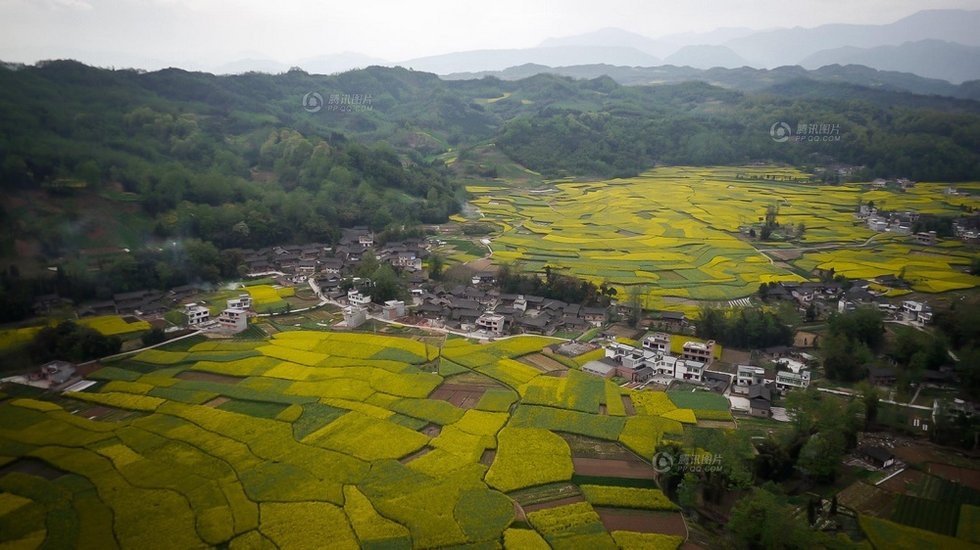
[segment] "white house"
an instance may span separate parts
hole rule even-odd
[[[238,298],[232,299],[227,300],[227,308],[250,309],[252,306],[252,299],[249,293],[241,293]]]
[[[242,331],[247,328],[248,319],[246,310],[239,308],[227,308],[219,315],[218,322],[221,329],[227,331],[237,333]]]
[[[504,316],[488,313],[483,313],[476,321],[477,326],[482,329],[497,335],[502,335],[504,332],[505,324],[506,320]]]
[[[197,326],[206,323],[210,320],[210,312],[208,308],[202,305],[199,305],[195,303],[185,305],[184,313],[187,318],[187,322],[188,326]]]
[[[350,305],[354,306],[363,307],[367,307],[371,302],[371,295],[362,295],[359,290],[353,289],[348,290],[348,301]]]
[[[765,382],[765,370],[761,367],[750,365],[739,365],[737,368],[735,384],[738,386],[750,386],[762,384]]]
[[[715,342],[710,340],[705,343],[691,341],[685,342],[683,346],[681,358],[687,360],[697,361],[706,364],[712,364]]]
[[[782,371],[777,372],[775,381],[777,389],[781,390],[794,389],[804,389],[808,387],[810,382],[810,374],[808,370],[804,369],[800,372]]]
[[[671,339],[669,334],[658,332],[646,336],[643,338],[642,343],[643,348],[662,354],[670,354],[670,349]]]
[[[404,302],[399,300],[390,300],[385,302],[382,308],[382,317],[387,320],[393,320],[406,316],[406,306]]]
[[[352,305],[344,308],[343,312],[345,323],[348,328],[356,328],[364,323],[367,319],[367,310],[362,307]]]

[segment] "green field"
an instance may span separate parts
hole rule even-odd
[[[530,271],[552,266],[599,283],[606,280],[621,288],[641,284],[648,308],[696,311],[697,301],[725,301],[753,294],[761,282],[802,279],[799,273],[822,267],[853,278],[870,278],[902,271],[914,290],[933,292],[976,287],[980,278],[963,272],[975,254],[953,241],[932,248],[911,244],[911,238],[871,232],[854,214],[859,200],[874,201],[879,208],[951,215],[961,213],[961,207],[980,208],[980,200],[972,197],[942,195],[943,184],[920,183],[907,192],[867,191],[858,184],[827,186],[761,179],[768,175],[803,178],[807,175],[792,169],[769,167],[711,168],[699,167],[664,167],[630,179],[577,183],[556,183],[551,192],[473,186],[467,189],[476,197],[471,201],[487,220],[496,223],[503,231],[493,239],[494,260],[520,262]],[[757,224],[771,205],[779,205],[779,224],[806,227],[803,240],[797,243],[766,243],[740,238],[740,229]],[[789,263],[781,262],[772,253],[791,248],[800,249]],[[965,184],[964,188],[975,189],[978,184]]]
[[[193,340],[114,362],[91,375],[100,382],[88,392],[63,394],[55,399],[11,398],[0,403],[0,544],[16,547],[161,548],[218,546],[231,548],[323,546],[407,548],[474,544],[491,548],[507,541],[591,542],[611,547],[614,539],[639,543],[651,537],[606,531],[586,502],[570,524],[554,513],[534,513],[529,522],[515,526],[514,504],[508,493],[551,483],[569,483],[574,476],[568,444],[554,432],[589,434],[649,457],[664,433],[684,430],[679,418],[693,419],[693,411],[676,408],[662,392],[637,393],[638,416],[625,417],[621,406],[601,415],[600,408],[619,399],[619,388],[576,371],[566,379],[552,378],[514,359],[552,344],[551,338],[523,337],[479,345],[455,338],[440,348],[417,339],[370,334],[292,331],[261,340]],[[468,411],[433,396],[445,377],[427,371],[444,360],[455,364],[452,384],[477,383],[492,389]],[[590,499],[607,506],[673,508],[658,492],[599,487],[588,487]],[[665,537],[672,549],[682,541]]]

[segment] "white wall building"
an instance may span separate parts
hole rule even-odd
[[[387,320],[393,320],[406,316],[406,307],[404,302],[399,300],[390,300],[385,302],[382,308],[382,317]]]
[[[763,384],[765,381],[765,370],[761,367],[750,365],[739,365],[737,368],[735,384],[738,386],[750,386]]]
[[[220,315],[218,319],[219,326],[223,330],[236,333],[243,331],[247,328],[248,318],[246,310],[239,308],[226,308]]]
[[[210,312],[208,308],[202,305],[193,303],[185,305],[184,313],[187,318],[187,326],[197,326],[206,323],[210,320]]]
[[[241,293],[238,298],[232,299],[227,300],[227,308],[247,309],[251,309],[252,305],[252,299],[249,293]]]
[[[504,332],[505,324],[506,320],[504,316],[487,313],[485,313],[476,320],[477,327],[497,335],[502,335]]]

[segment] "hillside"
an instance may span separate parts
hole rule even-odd
[[[866,167],[861,177],[904,177],[935,181],[980,180],[980,104],[973,101],[909,94],[896,89],[782,78],[754,91],[736,91],[698,82],[626,87],[607,77],[580,80],[541,73],[515,81],[493,79],[445,81],[430,73],[375,67],[325,77],[294,70],[280,75],[217,76],[174,69],[148,73],[97,69],[66,60],[0,71],[0,117],[9,122],[0,129],[0,185],[18,199],[5,205],[3,254],[7,259],[49,261],[95,245],[137,247],[144,243],[196,237],[222,248],[263,246],[286,242],[334,241],[340,228],[366,224],[380,230],[392,224],[441,223],[465,200],[460,184],[480,178],[530,174],[538,178],[631,176],[658,164],[721,165],[763,161],[817,167],[835,162]],[[828,143],[778,143],[769,136],[770,127],[776,122],[838,124],[840,140]]]

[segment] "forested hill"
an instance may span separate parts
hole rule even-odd
[[[379,228],[394,223],[441,222],[458,207],[462,194],[444,165],[477,144],[493,143],[513,161],[549,176],[618,176],[636,173],[658,164],[722,164],[770,161],[813,167],[836,162],[868,167],[863,177],[906,177],[922,180],[980,180],[980,102],[807,81],[791,82],[753,93],[728,90],[697,82],[655,86],[622,86],[607,76],[584,81],[542,73],[516,82],[496,79],[445,81],[429,73],[377,67],[330,76],[313,75],[297,70],[277,75],[217,76],[172,69],[149,73],[92,68],[69,60],[0,71],[0,183],[5,191],[40,189],[68,194],[92,192],[130,198],[151,221],[155,237],[192,236],[215,242],[219,247],[250,246],[297,240],[329,240],[338,227],[366,224]],[[802,122],[837,127],[839,141],[774,142],[769,131],[779,121],[796,130]],[[303,101],[314,93],[324,100],[319,110]],[[51,236],[48,248],[58,248],[58,238]],[[495,173],[495,165],[483,166],[487,175]]]

